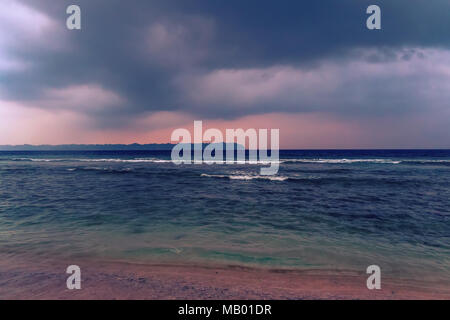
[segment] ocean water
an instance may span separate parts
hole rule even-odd
[[[259,175],[260,164],[203,165],[173,165],[168,152],[0,152],[0,256],[5,257],[35,256],[41,260],[64,259],[77,264],[78,259],[84,259],[146,263],[179,263],[192,264],[213,263],[273,268],[365,271],[368,265],[376,264],[381,267],[384,276],[429,281],[450,282],[450,150],[418,151],[411,150],[387,151],[356,151],[281,151],[279,175],[267,177]]]

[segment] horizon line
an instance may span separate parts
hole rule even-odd
[[[81,149],[75,150],[20,150],[19,147],[36,148],[41,148],[48,147],[52,148],[63,147],[93,147],[97,146],[106,147],[112,147],[117,146],[126,147],[141,146],[139,147],[152,146],[156,147],[159,146],[164,146],[168,147],[178,145],[173,143],[139,143],[135,142],[133,143],[109,143],[105,144],[95,143],[79,144],[75,143],[59,144],[26,144],[12,145],[8,144],[0,145],[0,152],[11,151],[166,151],[169,149],[159,150],[154,149],[152,150],[135,150],[131,149],[125,150],[116,149],[92,150],[85,150]],[[339,150],[374,150],[372,151],[381,150],[406,150],[404,151],[413,150],[450,150],[450,147],[359,147],[347,148],[331,147],[329,148],[312,147],[308,148],[280,148],[279,151],[288,151],[292,150],[301,151],[316,151]],[[13,148],[17,150],[2,150],[2,148]],[[208,142],[204,142],[201,144],[212,144]],[[232,144],[230,143],[221,142],[224,144]],[[247,151],[254,150],[246,148]],[[238,144],[235,141],[234,144]],[[194,143],[190,144],[194,146]]]

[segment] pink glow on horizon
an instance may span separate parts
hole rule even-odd
[[[427,143],[427,129],[441,125],[436,119],[428,118],[424,115],[417,118],[406,119],[400,124],[391,118],[358,120],[340,119],[325,113],[272,113],[260,115],[247,116],[232,120],[203,120],[203,128],[203,132],[209,128],[216,128],[225,133],[225,129],[280,129],[280,147],[284,149],[335,148],[396,148],[435,147]],[[80,113],[76,113],[68,110],[44,110],[36,108],[32,108],[13,102],[0,101],[0,144],[109,144],[122,143],[126,144],[135,143],[170,143],[171,132],[178,128],[186,128],[192,132],[194,120],[202,120],[187,113],[175,112],[158,112],[150,114],[121,129],[99,129],[95,127],[89,118]],[[415,143],[410,145],[403,143],[407,139]],[[445,133],[448,137],[450,142],[450,133]]]
[[[7,108],[0,108],[1,123],[0,132],[0,144],[55,144],[78,143],[97,143],[101,144],[114,143],[169,143],[172,130],[179,128],[185,128],[192,131],[194,117],[187,114],[172,112],[161,112],[150,115],[138,121],[134,128],[110,130],[101,130],[90,128],[87,118],[79,114],[67,111],[53,112],[27,108],[12,103],[8,104],[2,104]],[[282,148],[300,148],[331,147],[335,146],[348,147],[357,143],[360,130],[359,126],[336,121],[325,115],[313,114],[265,114],[267,115],[248,116],[233,120],[210,120],[203,121],[204,131],[210,128],[219,128],[223,133],[227,129],[247,128],[263,129],[280,128],[280,143]]]

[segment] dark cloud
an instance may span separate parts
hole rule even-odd
[[[420,0],[375,1],[382,9],[382,30],[370,31],[365,27],[366,9],[373,1],[358,0],[302,1],[245,0],[241,1],[199,0],[121,1],[117,0],[101,1],[84,0],[68,1],[40,0],[23,0],[22,3],[50,17],[55,23],[30,41],[20,35],[15,42],[0,45],[7,55],[24,64],[25,68],[7,69],[0,79],[1,96],[5,99],[33,102],[40,101],[49,88],[58,89],[89,84],[94,84],[123,98],[114,100],[114,105],[109,108],[83,108],[83,112],[96,119],[99,126],[124,126],[147,111],[176,110],[196,113],[204,117],[221,117],[230,118],[247,114],[277,111],[295,112],[302,111],[327,111],[345,115],[397,114],[406,111],[419,110],[432,101],[438,106],[445,107],[445,101],[436,97],[444,93],[447,87],[425,88],[430,81],[448,81],[448,75],[436,75],[437,69],[430,66],[415,69],[410,73],[401,73],[403,61],[406,68],[410,68],[421,59],[426,60],[431,49],[444,51],[450,48],[450,2],[445,0],[424,1]],[[65,30],[65,9],[70,4],[78,4],[82,9],[82,31]],[[372,78],[370,65],[385,65],[388,69],[392,62],[399,75],[377,66]],[[265,75],[269,80],[259,81],[261,89],[247,83]],[[368,65],[348,66],[353,74],[342,67],[360,60]],[[316,86],[316,92],[301,77],[310,78]],[[266,86],[275,92],[265,98],[263,90]],[[236,70],[237,75],[231,73],[217,74],[217,70]],[[231,86],[233,82],[249,89],[239,93],[240,88]],[[237,90],[242,99],[232,97]],[[209,80],[217,81],[214,85],[208,84]],[[213,94],[204,90],[217,90]],[[45,102],[38,105],[46,109]]]

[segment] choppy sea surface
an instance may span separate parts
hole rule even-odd
[[[260,176],[260,164],[191,164],[175,165],[170,160],[170,152],[0,152],[0,254],[4,257],[36,256],[40,259],[68,259],[74,262],[82,258],[148,263],[222,263],[274,268],[341,270],[365,271],[368,265],[380,265],[383,275],[400,278],[450,282],[450,150],[280,151],[280,168],[277,176]]]

